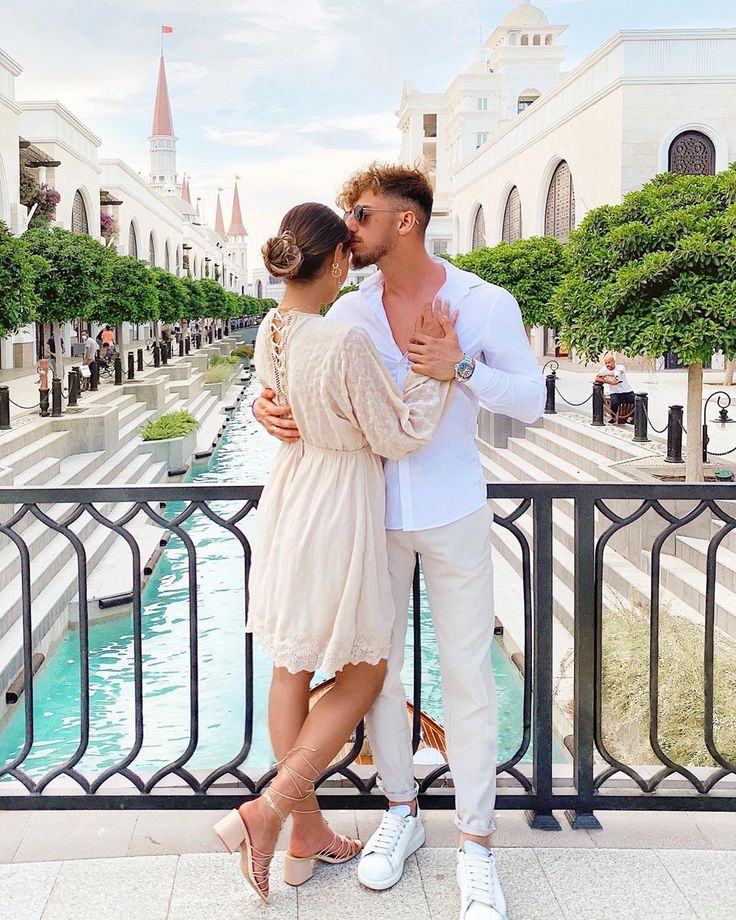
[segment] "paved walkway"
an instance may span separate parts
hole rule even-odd
[[[147,812],[0,813],[0,920],[267,920],[457,920],[458,908],[454,876],[456,835],[449,812],[424,812],[428,843],[409,862],[403,879],[391,892],[377,893],[360,888],[353,868],[318,866],[314,879],[296,891],[280,880],[281,858],[277,853],[271,907],[264,907],[242,882],[236,857],[223,853],[210,828],[221,812]],[[561,814],[562,832],[532,831],[520,813],[500,812],[494,846],[512,920],[732,920],[736,913],[736,815],[612,813],[600,815],[603,831],[572,831]],[[378,822],[377,812],[341,812],[328,815],[336,830],[366,839]]]

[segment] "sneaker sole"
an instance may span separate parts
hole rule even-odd
[[[358,870],[358,881],[365,887],[371,890],[380,891],[387,890],[394,886],[402,877],[406,860],[424,845],[426,837],[425,831],[422,825],[420,838],[411,847],[407,852],[404,860],[399,867],[398,871],[388,879],[380,883],[369,883],[360,878],[360,870]]]

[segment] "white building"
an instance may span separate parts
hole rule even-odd
[[[177,148],[163,56],[160,62],[151,134],[149,138],[150,174],[146,179],[120,159],[98,158],[102,140],[57,101],[15,102],[15,81],[23,69],[0,49],[0,217],[16,235],[25,232],[29,218],[28,209],[20,203],[20,171],[38,185],[56,189],[61,195],[52,225],[87,234],[108,245],[114,245],[120,254],[132,256],[181,276],[215,279],[231,292],[247,293],[247,231],[244,227],[237,184],[234,189],[233,220],[228,234],[221,225],[213,231],[199,216],[199,206],[193,207],[188,179],[180,180],[177,170]],[[0,341],[0,369],[33,367],[50,331],[39,324],[21,329]],[[75,331],[69,325],[62,333],[67,353],[75,340]],[[146,331],[123,329],[126,339]],[[101,221],[114,221],[104,236]],[[219,194],[217,207],[221,217]]]
[[[564,49],[558,42],[566,27],[552,25],[543,11],[525,0],[509,12],[485,43],[476,61],[440,94],[423,94],[410,84],[405,85],[399,115],[404,163],[423,158],[436,172],[435,212],[428,233],[428,249],[455,253],[535,235],[553,235],[564,241],[591,208],[620,202],[625,195],[667,169],[685,173],[714,173],[736,159],[736,29],[628,31],[617,33],[566,76],[559,71]],[[555,353],[554,334],[537,329],[534,344],[539,354]]]

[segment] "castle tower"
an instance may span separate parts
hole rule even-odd
[[[247,276],[247,232],[244,226],[240,205],[238,185],[236,180],[234,187],[233,203],[231,221],[227,234],[227,244],[228,256],[237,267],[241,281],[241,286],[245,284]]]
[[[216,209],[215,231],[222,240],[226,239],[222,209],[221,204],[220,193],[218,189]]]
[[[149,138],[150,150],[150,184],[155,191],[165,195],[174,195],[179,193],[178,177],[176,167],[176,138],[174,134],[173,122],[163,53],[160,58],[158,79],[151,134]]]

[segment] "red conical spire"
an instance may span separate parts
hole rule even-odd
[[[159,71],[151,136],[174,136],[173,121],[167,83],[164,59],[163,54],[160,59]]]
[[[223,240],[226,239],[220,196],[219,192],[218,190],[217,199],[216,212],[215,227],[215,231]]]
[[[187,178],[185,174],[182,186],[182,198],[186,203],[191,205],[191,198],[188,178]]]
[[[244,226],[240,207],[238,187],[236,181],[234,189],[233,207],[232,212],[231,224],[228,232],[228,236],[248,236],[247,232]]]

